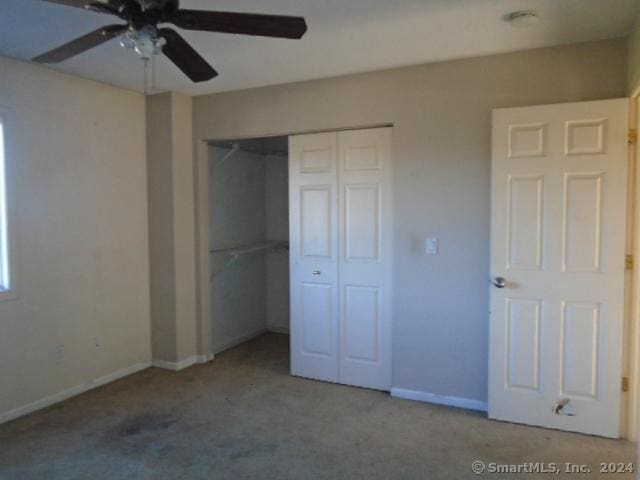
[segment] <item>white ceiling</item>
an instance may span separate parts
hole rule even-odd
[[[306,17],[309,28],[307,35],[300,41],[196,32],[182,32],[184,36],[222,75],[209,82],[194,85],[163,56],[157,63],[157,86],[159,90],[174,90],[194,95],[320,78],[408,65],[564,44],[626,36],[630,32],[637,10],[637,0],[268,0],[181,0],[181,6],[187,8],[297,15]],[[2,11],[0,18],[0,55],[28,59],[105,24],[118,23],[116,18],[36,0],[0,0]],[[143,90],[143,66],[135,55],[121,48],[116,40],[51,68],[138,91]],[[515,27],[501,19],[506,13],[522,9],[534,9],[539,13],[540,23],[528,28]]]

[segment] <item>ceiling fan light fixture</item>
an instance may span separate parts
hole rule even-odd
[[[165,43],[164,38],[159,37],[156,28],[150,25],[147,25],[138,30],[129,29],[122,37],[120,43],[124,48],[134,50],[144,61],[149,60],[155,55],[160,54]]]

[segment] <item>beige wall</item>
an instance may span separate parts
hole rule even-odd
[[[627,90],[630,95],[636,92],[640,87],[640,16],[637,17],[634,27],[628,38],[628,79]]]
[[[486,400],[488,317],[490,163],[490,121],[492,108],[621,97],[626,93],[626,40],[616,40],[544,49],[329,79],[198,97],[194,99],[194,140],[235,138],[387,123],[393,123],[394,161],[395,284],[393,382],[395,387],[473,399]],[[431,236],[440,238],[440,255],[431,258],[423,253],[424,238]]]
[[[15,266],[18,299],[0,302],[0,420],[12,416],[17,408],[110,374],[128,372],[145,366],[150,359],[150,334],[144,96],[0,57],[0,107],[7,110],[8,177],[12,191],[9,201],[15,215],[11,228],[16,242]]]
[[[177,357],[176,330],[174,230],[173,189],[172,122],[172,99],[171,94],[148,96],[146,104],[147,132],[147,161],[149,192],[149,232],[151,311],[151,330],[152,352],[154,357],[174,362]]]
[[[175,198],[179,199],[174,206],[176,258],[176,300],[178,361],[197,354],[196,280],[195,255],[195,220],[192,127],[192,97],[173,93],[173,113],[172,117],[173,127],[174,181]]]
[[[195,236],[194,184],[192,138],[192,112],[191,97],[173,93],[148,96],[146,109],[149,189],[149,220],[150,242],[152,343],[153,359],[176,364],[197,355]]]

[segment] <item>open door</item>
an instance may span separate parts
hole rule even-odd
[[[611,100],[495,110],[493,117],[492,202],[490,354],[489,375],[489,417],[496,419],[618,438],[620,426],[624,291],[628,99]]]

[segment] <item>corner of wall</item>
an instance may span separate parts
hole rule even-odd
[[[152,331],[153,360],[160,365],[166,363],[180,365],[197,354],[196,264],[196,259],[192,125],[192,100],[189,96],[173,92],[147,96],[147,155],[149,194],[150,254]]]

